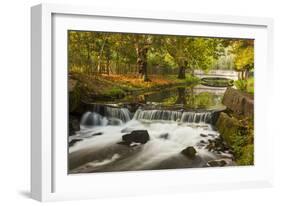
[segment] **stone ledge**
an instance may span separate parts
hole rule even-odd
[[[226,91],[223,98],[222,103],[228,108],[236,114],[251,117],[254,115],[254,101],[253,96],[235,89],[228,87]]]

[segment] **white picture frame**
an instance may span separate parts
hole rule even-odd
[[[110,8],[94,8],[90,7],[50,4],[41,4],[31,8],[31,68],[31,92],[32,96],[31,105],[32,112],[31,119],[32,126],[31,131],[31,197],[37,200],[44,201],[63,200],[130,195],[198,191],[210,191],[216,189],[235,189],[253,187],[268,187],[273,185],[273,135],[270,131],[267,119],[267,110],[271,105],[269,89],[273,87],[269,79],[273,74],[273,20],[268,18],[208,15],[171,12],[167,14],[156,11],[123,10]],[[67,84],[66,52],[65,32],[69,29],[116,31],[125,31],[151,33],[199,35],[205,36],[242,37],[253,37],[259,41],[255,50],[255,91],[255,150],[255,166],[247,167],[188,169],[161,171],[116,172],[108,174],[93,174],[68,176],[64,161],[66,159],[67,135],[65,137],[67,116],[66,110]],[[192,26],[192,31],[188,30],[186,26]],[[167,30],[168,26],[174,30]],[[268,90],[264,89],[264,84]]]

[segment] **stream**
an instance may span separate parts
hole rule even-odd
[[[213,125],[213,123],[218,111],[225,109],[221,102],[224,93],[226,88],[221,88],[207,87],[202,85],[198,85],[194,87],[183,87],[169,88],[158,91],[142,94],[134,95],[130,95],[123,99],[116,101],[98,102],[93,105],[91,110],[88,110],[82,115],[80,123],[80,130],[76,134],[69,137],[69,174],[100,172],[125,171],[171,169],[188,168],[196,168],[216,166],[231,166],[235,165],[232,153],[220,136]],[[189,147],[190,154],[182,151]],[[193,148],[197,154],[192,154]]]

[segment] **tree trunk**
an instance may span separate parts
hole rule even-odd
[[[107,36],[105,36],[105,37],[102,44],[98,57],[98,72],[101,73],[102,73],[101,68],[101,62],[104,48],[107,38]]]
[[[185,88],[183,87],[179,87],[178,90],[178,97],[176,101],[176,104],[179,104],[186,105],[186,99]]]
[[[149,81],[148,75],[147,72],[147,56],[148,48],[142,48],[138,47],[136,48],[137,54],[137,61],[138,73],[141,74],[142,77],[144,81]]]
[[[185,79],[185,72],[186,68],[184,66],[181,66],[180,68],[179,66],[178,79]]]
[[[110,73],[110,69],[109,68],[110,62],[109,57],[106,61],[106,71],[108,76]]]
[[[248,79],[249,77],[249,70],[247,68],[245,71],[245,79]]]

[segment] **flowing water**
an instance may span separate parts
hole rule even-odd
[[[190,93],[186,94],[190,90],[185,90],[183,95],[181,90],[176,89],[177,93],[170,91],[166,92],[162,95],[158,93],[146,96],[146,105],[157,105],[157,107],[152,109],[141,106],[135,111],[131,112],[127,107],[117,107],[114,104],[94,105],[91,111],[86,111],[81,119],[80,126],[80,131],[74,135],[69,137],[69,142],[76,141],[73,145],[69,147],[69,170],[70,174],[79,173],[121,171],[150,170],[159,169],[195,168],[208,166],[208,162],[214,160],[223,160],[228,165],[233,165],[232,156],[228,150],[219,151],[208,147],[209,143],[219,138],[219,134],[214,128],[211,123],[215,114],[213,108],[220,107],[221,95],[214,94],[211,100],[199,100],[195,99],[197,94],[201,98],[200,93],[193,92],[194,97],[191,101]],[[123,144],[122,136],[137,130],[146,130],[149,135],[149,140],[144,144],[136,142],[132,142],[128,144]],[[191,158],[182,154],[181,151],[188,147],[194,147],[197,152],[195,157]],[[160,109],[163,105],[167,100],[169,103],[173,100],[173,105],[182,105],[182,109],[167,107]],[[191,108],[192,102],[195,106]],[[210,97],[209,92],[206,96]]]

